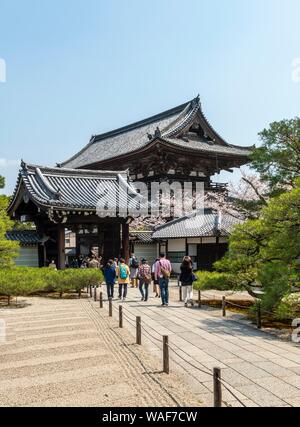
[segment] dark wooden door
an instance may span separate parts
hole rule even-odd
[[[212,271],[214,262],[221,258],[222,258],[226,251],[228,246],[227,243],[221,243],[219,244],[204,244],[198,245],[197,256],[197,269],[200,270],[205,270]]]

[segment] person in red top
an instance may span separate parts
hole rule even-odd
[[[160,255],[160,259],[156,262],[155,267],[155,279],[159,281],[160,290],[162,301],[162,306],[168,306],[169,298],[169,290],[168,292],[169,279],[172,269],[172,267],[170,261],[166,259],[165,254],[161,253]]]
[[[139,289],[142,296],[141,300],[143,301],[147,301],[148,297],[148,289],[149,285],[151,282],[151,268],[146,259],[142,259],[141,264],[138,269],[139,285]]]

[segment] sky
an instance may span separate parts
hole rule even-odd
[[[54,165],[67,159],[87,144],[92,134],[98,134],[147,117],[178,105],[200,94],[203,110],[214,128],[230,143],[245,146],[259,144],[258,133],[273,121],[299,116],[300,94],[300,0],[50,0],[0,0],[0,174],[6,177],[5,194],[11,194],[15,185],[20,159],[39,165]],[[215,180],[222,182],[232,179],[230,173],[221,173]],[[239,175],[235,171],[233,180]]]

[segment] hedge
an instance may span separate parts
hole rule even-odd
[[[82,289],[90,285],[95,285],[101,283],[103,280],[103,275],[101,271],[97,269],[76,269],[54,270],[47,268],[15,267],[14,268],[0,269],[0,296],[6,296],[9,305],[12,297],[32,295],[41,292],[50,292],[54,291],[59,292],[61,298],[65,292],[76,291],[80,297]]]
[[[224,273],[217,272],[203,271],[198,271],[194,273],[196,274],[197,279],[194,283],[194,287],[195,289],[206,290],[210,289],[225,290],[232,289],[232,285],[229,279],[229,278],[228,274]]]

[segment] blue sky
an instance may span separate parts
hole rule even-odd
[[[44,0],[0,0],[0,57],[6,61],[6,83],[0,83],[0,174],[7,178],[6,194],[12,193],[18,169],[17,161],[22,158],[27,162],[49,165],[65,160],[84,146],[92,134],[100,133],[143,118],[185,102],[200,93],[204,112],[217,131],[229,142],[240,145],[258,144],[257,133],[272,121],[299,115],[300,83],[292,81],[292,60],[300,57],[300,0],[84,0]],[[228,174],[222,174],[219,180],[228,179]]]

